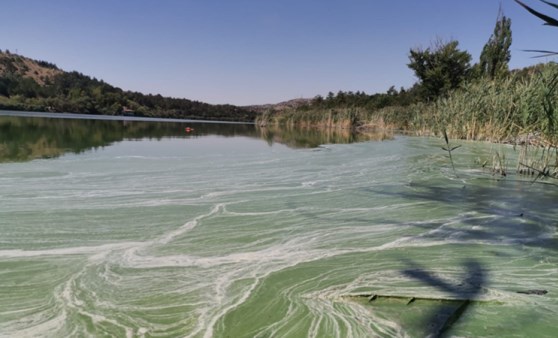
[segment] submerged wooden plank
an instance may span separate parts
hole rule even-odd
[[[421,311],[421,309],[427,309],[424,316],[419,322],[422,323],[418,327],[414,327],[415,330],[420,329],[422,324],[423,334],[426,336],[441,337],[448,333],[452,328],[460,319],[471,305],[490,305],[488,304],[496,305],[504,303],[496,300],[473,299],[452,297],[434,296],[430,297],[426,296],[421,297],[405,295],[391,295],[371,293],[356,293],[341,296],[344,298],[351,298],[358,302],[358,299],[366,300],[370,303],[374,302],[376,304],[369,304],[379,310],[386,309],[388,314],[391,308],[392,314],[394,309],[399,309],[398,320],[405,320],[401,317],[401,313]]]
[[[406,296],[394,295],[384,295],[369,293],[357,293],[353,294],[349,294],[341,296],[343,298],[367,298],[369,302],[371,302],[382,299],[393,299],[407,301],[405,305],[409,305],[419,300],[422,301],[434,301],[457,302],[482,303],[503,304],[503,302],[496,300],[470,299],[463,297],[464,298],[446,297],[422,297],[412,296],[404,295]]]

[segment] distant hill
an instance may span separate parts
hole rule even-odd
[[[60,69],[53,63],[31,59],[20,55],[0,50],[0,110],[46,111],[109,115],[127,115],[153,117],[253,122],[258,114],[255,110],[231,105],[213,105],[181,98],[172,98],[123,90],[99,80],[75,71],[69,72]]]
[[[311,103],[312,99],[302,98],[293,99],[274,104],[254,105],[249,106],[245,106],[246,109],[260,113],[268,112],[270,111],[277,112],[281,112],[290,109],[296,109],[303,106],[307,105]]]

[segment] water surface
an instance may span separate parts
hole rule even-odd
[[[0,166],[0,336],[45,337],[77,336],[256,337],[319,337],[422,336],[438,334],[466,299],[472,301],[444,332],[451,336],[554,337],[558,307],[556,236],[558,189],[548,184],[523,182],[513,177],[499,178],[481,170],[476,163],[490,157],[490,145],[467,142],[453,154],[457,173],[453,171],[439,139],[398,136],[389,140],[293,148],[305,135],[243,127],[229,132],[210,131],[203,125],[187,124],[198,132],[186,134],[184,124],[142,124],[100,121],[82,122],[67,129],[48,120],[0,118],[0,146],[5,155]],[[42,156],[41,143],[62,150]],[[547,290],[543,296],[517,293],[530,290]],[[375,295],[405,298],[379,298],[371,302],[364,296]]]

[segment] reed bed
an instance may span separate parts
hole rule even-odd
[[[359,115],[362,115],[362,108],[348,108],[326,109],[320,109],[305,107],[304,109],[298,108],[294,109],[290,109],[277,113],[270,111],[264,113],[256,119],[256,124],[260,126],[274,125],[290,127],[308,128],[310,127],[321,128],[350,129],[354,127],[359,119]]]
[[[536,134],[539,141],[555,144],[555,127],[558,116],[556,109],[558,98],[556,87],[558,83],[558,65],[551,63],[539,67],[529,74],[515,73],[504,79],[496,80],[483,79],[467,83],[447,97],[438,100],[423,110],[417,118],[418,122],[418,129],[428,129],[440,133],[445,129],[451,138],[473,140],[485,140],[494,142],[517,143],[523,136]]]
[[[517,174],[533,176],[537,179],[541,177],[549,177],[558,178],[558,138],[556,132],[558,113],[556,107],[558,103],[558,64],[550,63],[538,67],[527,74],[518,72],[505,79],[496,81],[482,79],[465,85],[447,98],[441,98],[425,109],[417,119],[419,130],[430,130],[439,135],[445,130],[451,139],[483,140],[492,142],[513,144],[519,147],[519,155],[516,170]],[[506,176],[505,153],[494,152],[492,163],[493,172]]]

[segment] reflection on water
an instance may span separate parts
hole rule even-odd
[[[388,140],[393,138],[392,132],[381,130],[376,130],[364,133],[356,133],[349,129],[309,129],[307,128],[301,129],[289,127],[282,128],[274,127],[267,127],[265,128],[258,128],[260,136],[267,141],[270,145],[275,142],[283,144],[293,148],[313,148],[325,144],[343,144],[373,140],[378,141]]]
[[[293,148],[313,148],[322,144],[341,143],[350,143],[368,140],[383,140],[390,137],[385,134],[357,134],[349,130],[311,130],[267,128],[258,129],[252,124],[230,124],[187,122],[153,122],[124,120],[120,121],[110,120],[70,119],[35,117],[7,116],[0,116],[0,162],[18,162],[27,161],[39,158],[50,158],[60,156],[67,152],[78,153],[107,146],[120,141],[133,139],[192,138],[214,135],[227,137],[240,136],[264,139],[270,146],[276,143],[284,144]]]
[[[92,149],[107,146],[113,143],[129,139],[160,139],[166,137],[195,137],[212,134],[216,134],[227,137],[242,135],[257,137],[257,133],[252,125],[236,124],[195,124],[194,130],[186,132],[185,128],[193,124],[157,122],[62,119],[58,119],[31,117],[18,117],[0,116],[0,162],[25,161],[41,158],[47,158],[60,156],[67,152],[79,153]]]

